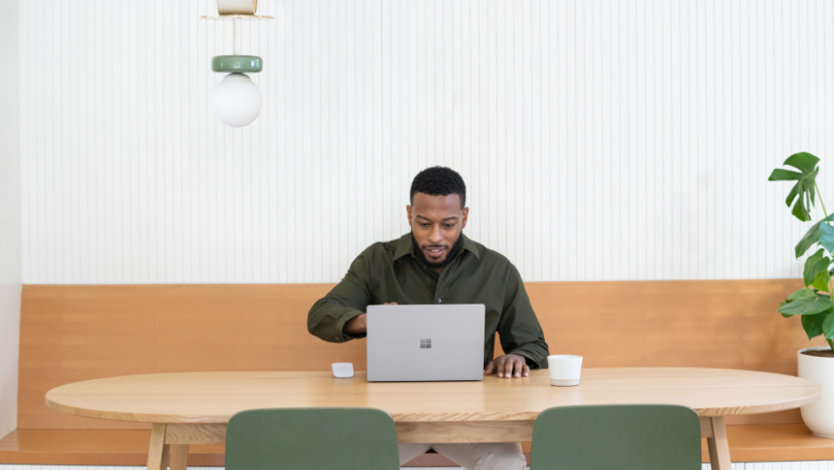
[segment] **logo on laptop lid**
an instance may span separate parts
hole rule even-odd
[[[420,338],[420,349],[431,349],[432,347],[432,342],[431,338]]]

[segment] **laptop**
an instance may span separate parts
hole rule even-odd
[[[485,308],[484,304],[430,304],[426,305],[371,305],[367,307],[367,379],[371,382],[400,381],[474,381],[483,379]]]

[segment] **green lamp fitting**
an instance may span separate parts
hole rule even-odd
[[[216,72],[241,73],[254,73],[262,71],[262,61],[261,57],[248,55],[223,55],[213,57],[212,62],[212,69]]]

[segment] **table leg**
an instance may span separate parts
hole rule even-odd
[[[169,449],[169,454],[170,470],[186,470],[187,466],[188,445],[178,445],[174,444],[172,445],[168,445]]]
[[[723,417],[711,417],[701,419],[702,427],[706,425],[709,429],[702,429],[702,434],[706,436],[710,458],[710,461],[712,470],[731,470],[731,461],[728,441],[724,419]]]
[[[166,424],[161,424],[155,423],[152,426],[149,448],[147,470],[163,470],[167,467],[168,447],[165,443]]]

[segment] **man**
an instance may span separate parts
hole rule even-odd
[[[420,172],[413,180],[406,210],[411,232],[394,241],[375,243],[358,256],[341,282],[313,305],[308,316],[308,331],[326,341],[341,342],[364,336],[366,332],[366,306],[377,304],[482,303],[486,306],[484,359],[485,373],[508,379],[528,376],[530,368],[546,367],[548,348],[518,272],[505,257],[465,237],[461,230],[466,226],[469,210],[465,205],[466,190],[462,177],[450,168],[433,167]],[[400,445],[401,465],[432,448],[469,470],[506,470],[523,469],[526,463],[519,443],[490,443],[486,444],[418,444]],[[494,342],[497,331],[505,355],[493,358]]]

